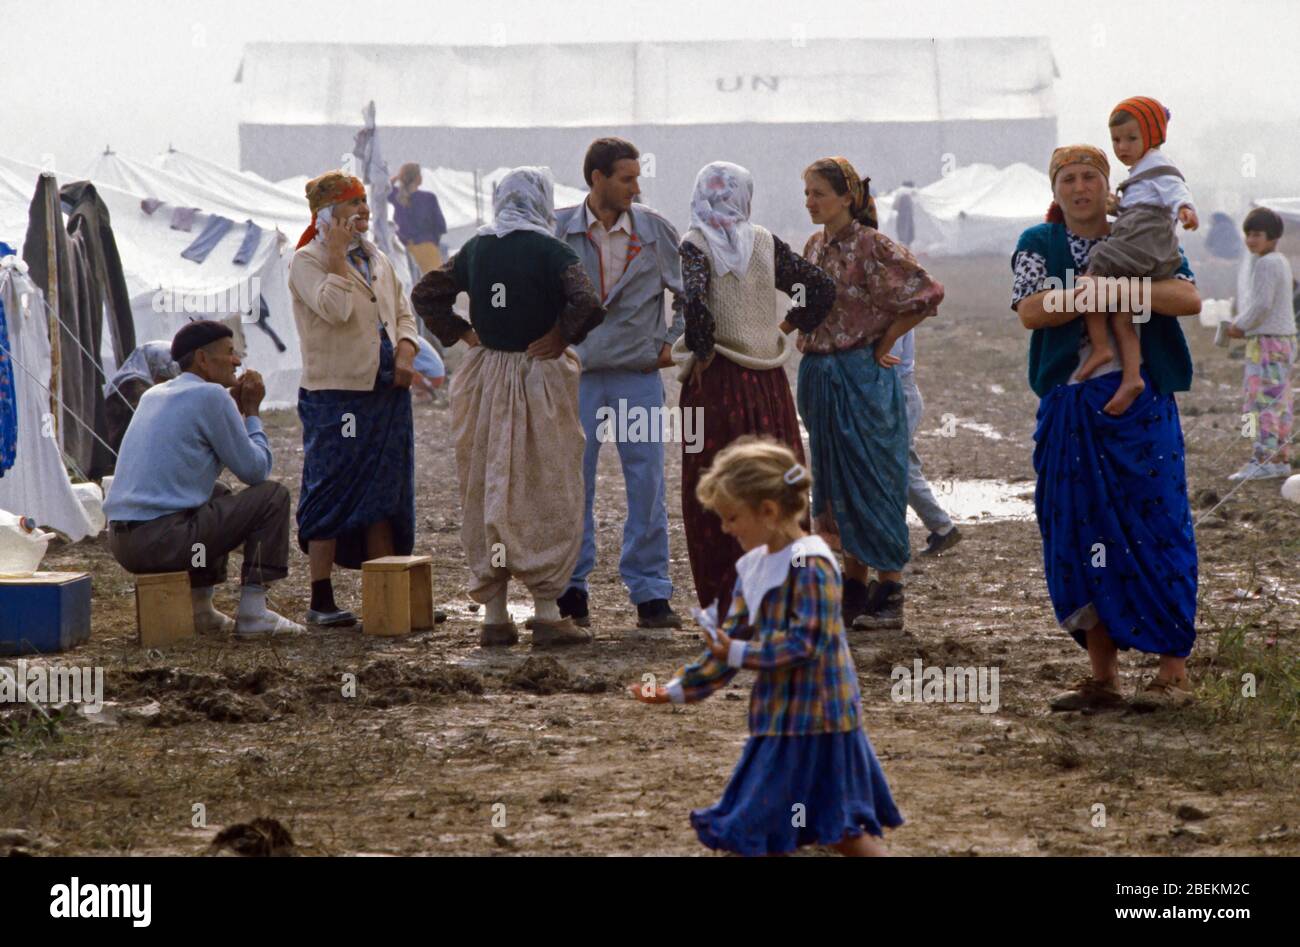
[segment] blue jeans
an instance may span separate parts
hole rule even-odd
[[[913,375],[909,374],[901,377],[906,404],[909,436],[908,478],[907,496],[909,504],[931,533],[952,528],[952,520],[937,502],[922,469],[922,464],[915,448],[915,435],[921,419],[924,403]]]
[[[664,403],[663,381],[658,371],[647,373],[629,370],[584,371],[580,386],[580,415],[586,438],[584,461],[585,505],[583,542],[570,586],[587,591],[587,579],[596,563],[594,509],[599,451],[598,427],[608,411],[613,413],[613,422],[604,436],[617,446],[625,484],[627,509],[619,571],[634,604],[671,597],[673,591],[668,569],[669,551],[665,495],[664,448],[658,423],[642,425],[649,437],[633,439],[619,436],[619,414],[635,411],[647,418],[657,418]],[[633,427],[630,416],[626,428]]]

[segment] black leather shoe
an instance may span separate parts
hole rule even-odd
[[[932,556],[940,554],[960,542],[961,536],[958,527],[954,525],[948,533],[942,535],[937,532],[931,532],[927,538],[927,547],[919,554],[925,556]]]
[[[558,598],[557,602],[562,618],[572,618],[575,625],[585,628],[590,626],[588,593],[576,587],[570,587]]]
[[[653,599],[637,605],[638,617],[638,628],[682,628],[682,620],[671,608],[667,599]]]

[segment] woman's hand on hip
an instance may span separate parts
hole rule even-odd
[[[892,343],[886,345],[887,338],[884,337],[875,344],[874,351],[874,356],[879,366],[886,368],[890,368],[901,363],[901,359],[891,353]]]
[[[530,357],[541,360],[551,360],[559,357],[567,347],[567,343],[560,331],[558,322],[546,334],[537,339],[529,345],[526,351]]]
[[[697,357],[694,359],[688,384],[701,386],[704,374],[711,365],[716,356],[716,352],[711,352],[707,359],[702,360]]]

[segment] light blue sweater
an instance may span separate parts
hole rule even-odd
[[[184,372],[176,378],[149,389],[141,399],[121,445],[115,475],[103,507],[109,521],[144,521],[199,507],[208,501],[223,466],[249,486],[264,482],[272,470],[272,454],[259,417],[242,418],[228,390],[217,384],[208,382],[190,372]]]

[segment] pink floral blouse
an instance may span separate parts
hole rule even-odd
[[[811,332],[799,334],[799,351],[825,354],[854,349],[877,341],[894,320],[919,313],[934,316],[944,296],[944,288],[916,260],[909,250],[878,231],[854,220],[828,241],[820,229],[807,240],[803,256],[833,278],[837,289],[836,300],[828,316]]]

